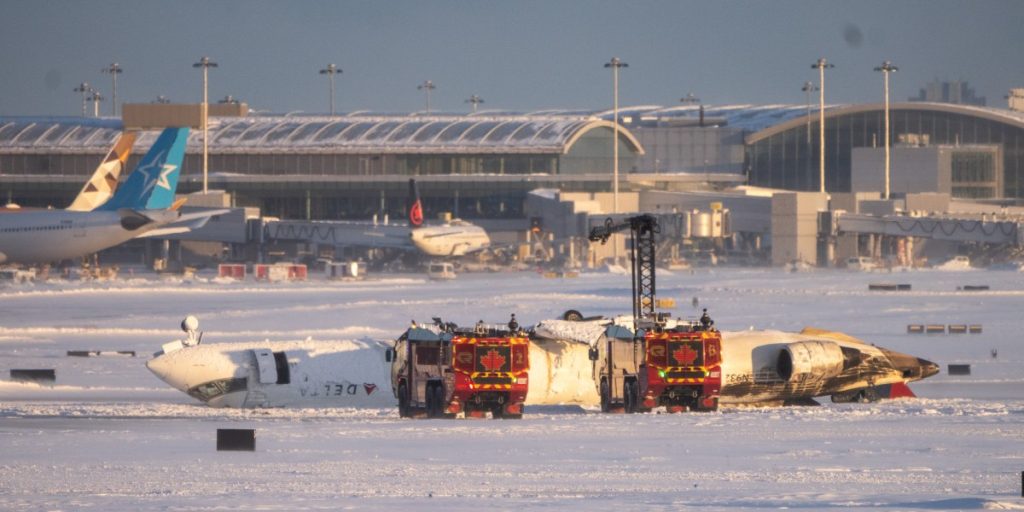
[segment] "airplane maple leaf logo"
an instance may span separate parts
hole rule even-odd
[[[492,349],[484,355],[480,360],[482,366],[488,371],[498,371],[502,369],[507,359],[496,350]]]
[[[676,350],[672,352],[673,359],[681,366],[687,366],[692,365],[699,355],[689,344],[683,344]]]

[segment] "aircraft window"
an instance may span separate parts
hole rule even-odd
[[[274,352],[273,355],[274,356],[277,373],[277,379],[276,384],[290,384],[290,370],[285,352],[281,352]]]
[[[189,389],[187,393],[191,396],[204,402],[206,402],[221,395],[232,392],[243,391],[247,389],[247,378],[228,378],[204,383]]]

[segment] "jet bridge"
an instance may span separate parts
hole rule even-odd
[[[873,234],[903,237],[911,237],[960,242],[976,242],[1024,247],[1024,221],[1011,219],[997,220],[943,217],[916,217],[904,215],[888,215],[880,216],[840,211],[831,212],[830,234]]]
[[[373,224],[365,222],[286,220],[272,220],[264,219],[259,234],[259,242],[283,241],[336,246],[352,246],[412,250],[416,249],[411,240],[409,227],[402,225]]]

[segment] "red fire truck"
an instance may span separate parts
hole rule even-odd
[[[480,325],[470,329],[463,329],[453,325],[437,322],[438,328],[413,327],[406,331],[396,342],[395,348],[388,351],[387,358],[392,364],[392,387],[399,404],[399,412],[401,417],[453,417],[461,412],[467,417],[484,417],[489,411],[493,418],[521,419],[528,388],[529,356],[529,341],[528,334],[515,328],[507,330]]]
[[[632,230],[633,329],[612,324],[589,356],[595,363],[595,373],[603,411],[646,412],[663,405],[669,412],[717,410],[721,384],[721,336],[707,316],[699,322],[673,322],[667,314],[655,312],[655,235],[657,231],[657,219],[650,215],[638,215],[617,223],[609,218],[604,225],[591,229],[591,241],[606,241],[614,232]]]

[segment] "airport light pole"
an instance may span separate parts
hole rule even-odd
[[[82,99],[82,118],[87,116],[86,110],[87,102],[87,94],[92,91],[91,87],[87,82],[82,82],[72,90],[75,92],[81,93]]]
[[[112,115],[117,116],[117,76],[123,72],[123,68],[116,61],[105,68],[101,69],[101,73],[109,73],[112,77]]]
[[[826,68],[833,68],[834,64],[828,62],[826,58],[822,57],[817,60],[811,67],[819,70],[819,163],[820,193],[826,193],[825,180],[825,132],[824,109],[824,93],[825,91],[824,72]]]
[[[88,100],[93,102],[93,109],[94,117],[99,117],[99,102],[104,99],[98,90],[92,89]]]
[[[619,127],[618,104],[618,86],[619,70],[629,65],[617,57],[613,57],[610,61],[604,64],[604,67],[612,69],[613,83],[613,139],[612,143],[613,149],[613,214],[619,213]],[[616,264],[618,263],[618,240],[613,240],[613,258]]]
[[[627,63],[623,62],[617,57],[613,57],[609,62],[604,64],[604,68],[612,68],[613,84],[613,189],[613,213],[619,213],[619,202],[618,198],[619,190],[619,161],[618,150],[619,128],[618,103],[618,85],[619,69],[629,67]]]
[[[203,101],[201,111],[203,134],[203,190],[204,196],[208,191],[208,71],[210,67],[214,68],[219,67],[217,63],[212,61],[209,57],[203,56],[199,62],[193,64],[193,68],[202,68],[203,72]]]
[[[818,87],[808,80],[803,85],[801,89],[805,93],[806,99],[806,137],[807,151],[810,152],[811,144],[811,93],[818,90]],[[811,171],[811,165],[808,157],[806,172],[807,172],[808,177]]]
[[[330,97],[330,115],[335,116],[335,75],[340,74],[344,71],[338,67],[333,62],[318,72],[323,75],[328,75],[329,79]]]
[[[478,105],[484,103],[484,100],[479,96],[474,94],[468,99],[464,102],[472,104],[472,113],[477,113]]]
[[[875,72],[882,72],[884,79],[884,125],[885,133],[884,140],[885,148],[884,199],[890,199],[890,174],[891,166],[890,143],[890,121],[889,98],[889,73],[898,71],[898,67],[889,61],[884,61],[882,65],[874,68]]]
[[[426,113],[429,114],[430,112],[430,99],[432,90],[436,89],[436,87],[431,80],[425,80],[423,83],[417,86],[417,90],[424,90],[426,99]]]
[[[158,97],[150,103],[159,104],[167,104],[171,103],[170,99],[163,95],[158,95]]]

